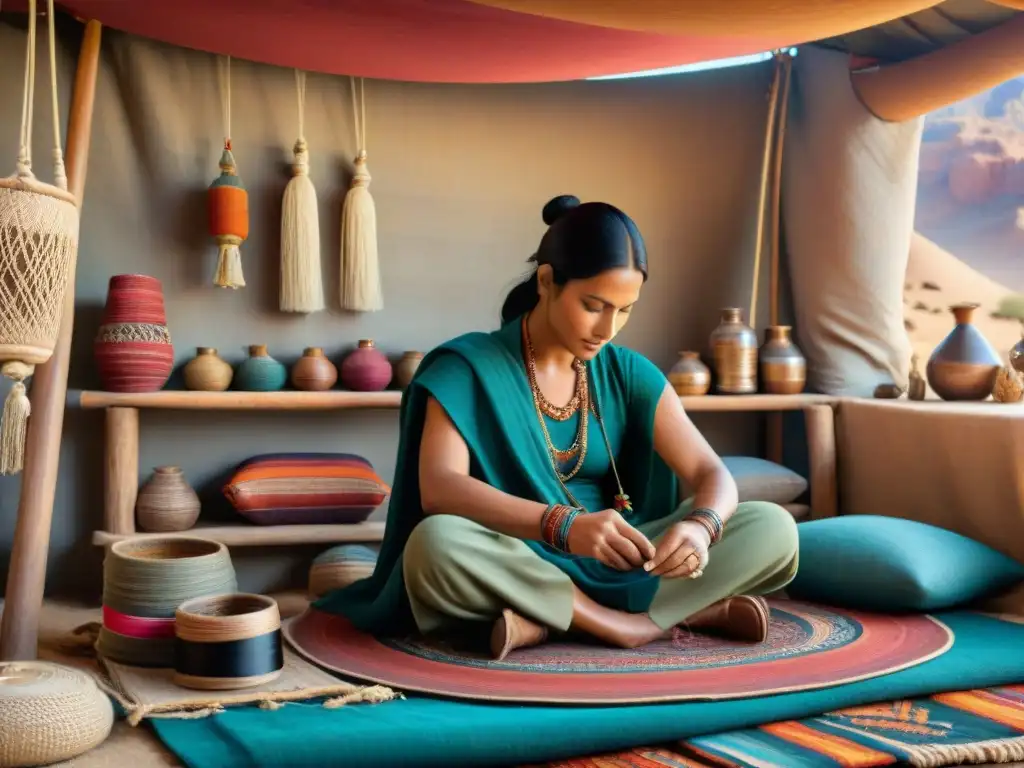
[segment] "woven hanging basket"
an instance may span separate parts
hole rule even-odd
[[[14,175],[0,179],[0,373],[14,382],[0,418],[0,474],[13,474],[22,470],[25,436],[30,409],[24,382],[37,366],[50,360],[57,339],[69,274],[76,258],[79,234],[79,213],[76,200],[68,191],[61,146],[57,91],[53,0],[47,0],[49,29],[49,56],[54,139],[54,185],[39,181],[32,172],[31,142],[35,76],[36,0],[30,0],[28,44],[23,97],[20,146]]]

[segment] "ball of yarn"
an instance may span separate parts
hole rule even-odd
[[[0,768],[46,765],[74,758],[101,744],[110,733],[114,718],[113,708],[108,697],[88,674],[66,666],[45,662],[0,662]]]
[[[311,566],[309,574],[308,591],[314,597],[320,597],[333,590],[341,588],[372,575],[377,561],[377,552],[364,545],[351,544],[337,546],[327,550],[316,557]]]

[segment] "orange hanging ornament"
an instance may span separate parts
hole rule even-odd
[[[214,282],[218,287],[237,288],[245,286],[241,264],[240,245],[247,239],[249,231],[248,194],[236,171],[235,161],[231,149],[231,140],[227,139],[220,162],[221,173],[209,187],[208,198],[209,228],[219,247],[218,263]]]

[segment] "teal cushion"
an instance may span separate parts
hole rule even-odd
[[[791,597],[843,607],[880,612],[920,612],[946,609],[989,596],[1024,580],[1024,565],[982,543],[942,528],[901,518],[869,515],[848,515],[799,524],[799,568],[796,577],[785,590]]]

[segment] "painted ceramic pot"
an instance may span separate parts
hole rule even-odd
[[[695,351],[680,351],[678,360],[669,371],[667,378],[679,396],[700,396],[708,394],[711,384],[711,371],[700,359],[699,353]]]
[[[246,391],[277,391],[283,388],[288,378],[288,372],[286,366],[269,355],[267,345],[250,345],[249,350],[249,357],[237,366],[234,376],[234,383],[235,389]]]
[[[194,526],[200,514],[200,501],[196,493],[186,480],[181,468],[172,466],[157,466],[147,482],[140,488],[136,504],[136,516],[139,527],[148,532],[177,532],[187,530]]]
[[[158,391],[165,385],[173,368],[174,352],[166,319],[161,282],[155,278],[144,275],[115,275],[109,280],[108,293],[100,327],[94,341],[94,355],[102,384],[105,390],[113,392],[135,393]]]
[[[1009,360],[1012,367],[1019,373],[1024,373],[1024,328],[1022,328],[1022,338],[1011,349],[1009,355]]]
[[[183,371],[184,384],[187,389],[195,391],[222,391],[227,390],[231,383],[234,373],[232,366],[219,357],[216,349],[209,347],[198,347],[196,356],[184,366]]]
[[[324,355],[322,347],[310,347],[305,349],[303,355],[292,368],[290,375],[291,383],[296,389],[306,391],[323,391],[331,389],[338,379],[338,372],[336,366]]]
[[[971,302],[950,307],[957,323],[953,329],[933,351],[926,366],[926,375],[929,384],[938,396],[945,400],[957,400],[974,401],[987,399],[992,392],[1001,363],[1001,359],[989,342],[972,322],[973,313],[980,306]]]
[[[391,363],[383,352],[376,348],[373,341],[369,339],[359,340],[358,348],[346,356],[340,367],[340,379],[345,388],[356,391],[380,391],[385,389],[391,381],[393,374]]]
[[[722,394],[751,394],[757,392],[757,377],[758,341],[754,330],[743,321],[741,309],[736,308],[726,308],[722,310],[720,323],[711,334],[710,345],[712,351],[716,381],[716,391]]]
[[[413,378],[418,367],[424,356],[422,353],[414,351],[406,351],[394,366],[394,378],[396,386],[402,390],[406,389]]]
[[[759,352],[760,371],[763,391],[769,394],[791,395],[802,393],[806,380],[806,360],[791,338],[791,327],[780,325],[767,327],[765,341]]]

